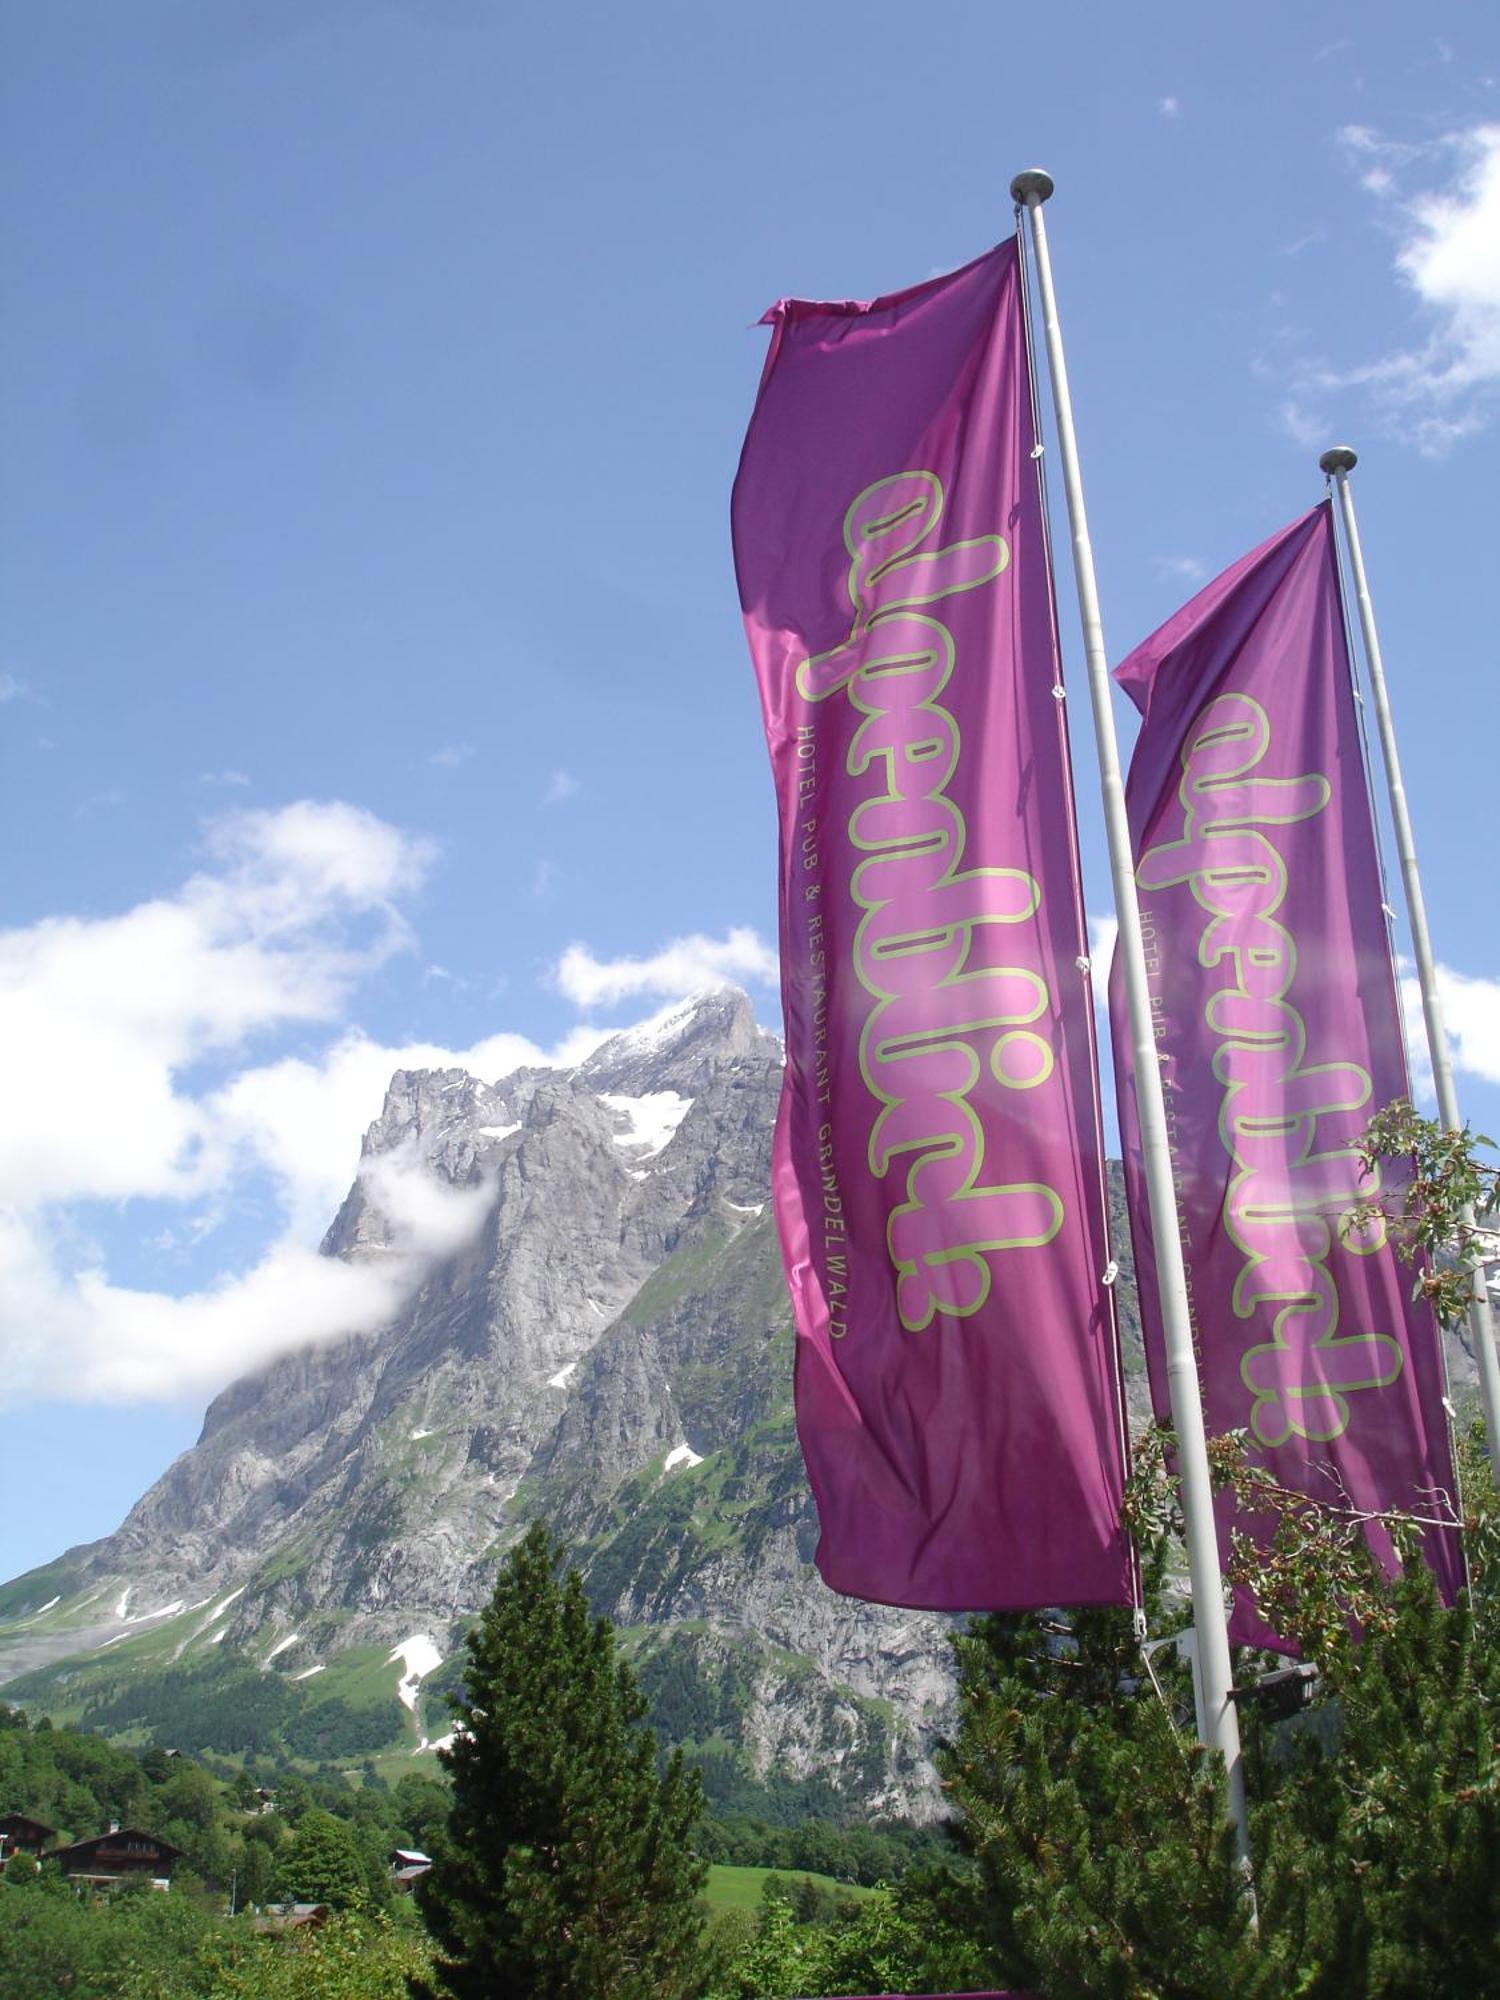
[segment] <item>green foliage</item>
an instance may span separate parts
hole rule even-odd
[[[251,2000],[406,2000],[412,1979],[420,1979],[430,1968],[430,1951],[419,1929],[380,1918],[344,1913],[317,1929],[257,1935],[243,1922],[218,1924],[191,1958],[161,1972],[129,1971],[122,1985],[107,1990],[124,2000]]]
[[[1352,1213],[1346,1225],[1351,1232],[1380,1217],[1403,1258],[1417,1267],[1413,1295],[1429,1300],[1442,1324],[1455,1329],[1466,1317],[1486,1245],[1475,1220],[1492,1212],[1500,1199],[1500,1165],[1479,1159],[1476,1148],[1493,1149],[1493,1141],[1470,1130],[1450,1131],[1436,1121],[1420,1117],[1406,1100],[1397,1100],[1372,1118],[1362,1140],[1364,1170],[1373,1184],[1370,1198]]]
[[[665,1481],[648,1471],[625,1483],[613,1497],[587,1562],[585,1582],[595,1604],[612,1603],[628,1590],[640,1603],[666,1602],[706,1564],[718,1559],[726,1546],[736,1546],[751,1560],[800,1500],[805,1476],[795,1446],[795,1428],[789,1413],[754,1422],[733,1441],[704,1462]]]
[[[313,1761],[342,1761],[386,1748],[402,1731],[392,1703],[356,1706],[337,1696],[294,1711],[280,1728],[281,1740],[289,1754]]]
[[[767,1868],[784,1872],[824,1874],[862,1886],[896,1882],[915,1864],[933,1862],[947,1852],[947,1843],[929,1829],[896,1824],[878,1828],[817,1819],[785,1824],[744,1817],[711,1816],[703,1821],[696,1845],[710,1863]]]
[[[79,1572],[65,1557],[45,1566],[29,1571],[0,1587],[0,1618],[17,1618],[38,1612],[53,1599],[69,1595],[78,1588]]]
[[[246,1769],[210,1767],[154,1746],[137,1753],[82,1731],[31,1724],[20,1710],[0,1708],[0,1806],[30,1812],[70,1838],[96,1832],[111,1818],[143,1826],[185,1850],[166,1895],[132,1883],[96,1898],[79,1898],[50,1863],[38,1871],[26,1856],[12,1858],[0,1883],[0,1958],[7,1995],[130,1995],[132,2000],[175,2000],[178,1995],[326,1995],[362,2000],[406,1995],[406,1979],[429,1970],[430,1953],[410,1904],[393,1907],[386,1856],[393,1846],[419,1844],[448,1802],[447,1787],[427,1776],[407,1775],[393,1792],[378,1782],[355,1789],[340,1774],[259,1773],[276,1781],[277,1811],[260,1813],[255,1779]],[[259,1936],[251,1912],[276,1896],[347,1904],[357,1913],[318,1935]],[[227,1916],[232,1883],[237,1918]]]
[[[119,1995],[126,1976],[138,1976],[138,1992],[160,1993],[177,1965],[197,1955],[217,1927],[214,1914],[196,1899],[176,1892],[161,1895],[147,1888],[90,1901],[81,1898],[50,1868],[30,1881],[13,1878],[9,1868],[0,1883],[0,1943],[7,2000],[55,2000],[60,1993],[82,2000]]]
[[[336,1909],[358,1908],[367,1901],[368,1884],[356,1837],[348,1824],[315,1807],[303,1814],[280,1856],[275,1876],[277,1900],[300,1902],[324,1902]]]
[[[804,1895],[799,1911],[799,1886],[771,1879],[760,1919],[752,1926],[727,1922],[717,1933],[708,1978],[707,2000],[786,2000],[790,1996],[915,1992],[972,1988],[985,1976],[981,1953],[920,1899],[883,1888],[854,1905],[815,1910]]]
[[[1229,1576],[1320,1673],[1313,1707],[1276,1726],[1242,1703],[1258,1933],[1228,1840],[1220,1769],[1190,1741],[1181,1675],[1159,1689],[1139,1673],[1124,1618],[1095,1612],[1066,1622],[989,1620],[959,1642],[963,1722],[945,1765],[980,1872],[979,1894],[951,1881],[946,1893],[988,1944],[997,1975],[1049,1992],[1127,1996],[1296,1994],[1322,2000],[1357,1994],[1388,2000],[1494,1993],[1500,1945],[1500,1502],[1477,1428],[1460,1452],[1463,1512],[1444,1494],[1424,1514],[1365,1514],[1333,1495],[1315,1500],[1282,1487],[1237,1437],[1212,1441],[1214,1472],[1258,1531],[1234,1535]],[[1470,1134],[1450,1134],[1398,1103],[1374,1120],[1364,1141],[1374,1189],[1355,1226],[1378,1214],[1418,1271],[1416,1289],[1449,1325],[1465,1315],[1478,1254],[1472,1212],[1494,1206],[1497,1170],[1474,1160]],[[1170,1441],[1156,1433],[1138,1450],[1129,1501],[1132,1528],[1158,1586],[1181,1516],[1166,1466]],[[1462,1532],[1471,1587],[1446,1610],[1420,1557],[1423,1532],[1437,1524]],[[1390,1580],[1369,1550],[1372,1519],[1398,1559]],[[1381,1157],[1401,1162],[1382,1187],[1374,1169]],[[1240,1658],[1236,1685],[1254,1678],[1255,1661]]]
[[[126,1823],[143,1818],[154,1792],[136,1756],[97,1737],[74,1731],[31,1725],[19,1710],[5,1711],[6,1726],[0,1729],[0,1810],[24,1811],[72,1839],[95,1833],[112,1818]]]
[[[311,1761],[347,1760],[385,1747],[402,1736],[403,1722],[393,1689],[380,1701],[359,1703],[338,1696],[314,1698],[297,1685],[253,1666],[241,1656],[228,1651],[217,1658],[107,1679],[84,1705],[82,1720],[86,1728],[105,1732],[150,1731],[159,1743],[193,1751],[259,1757],[295,1756]],[[14,1688],[25,1696],[28,1684],[22,1680]]]
[[[446,1823],[451,1803],[451,1792],[446,1782],[414,1772],[402,1775],[391,1795],[391,1810],[401,1829],[403,1839],[398,1843],[426,1852]]]
[[[704,1659],[690,1642],[669,1641],[648,1651],[635,1670],[654,1727],[665,1740],[676,1743],[699,1743],[733,1729],[751,1700],[755,1666],[748,1650],[733,1650],[726,1658]]]
[[[299,1706],[297,1693],[277,1676],[258,1671],[233,1653],[208,1665],[187,1665],[122,1679],[112,1691],[89,1700],[82,1719],[86,1727],[103,1731],[149,1730],[163,1743],[196,1752],[264,1755],[281,1749],[280,1729]]]
[[[644,2000],[689,1994],[695,1982],[702,1913],[697,1900],[706,1869],[691,1848],[702,1794],[677,1757],[658,1775],[652,1734],[641,1726],[644,1706],[629,1668],[617,1659],[610,1624],[591,1616],[576,1571],[559,1580],[562,1553],[537,1523],[506,1560],[490,1602],[470,1638],[464,1696],[455,1704],[459,1733],[442,1760],[453,1778],[452,1816],[433,1848],[434,1868],[418,1885],[418,1898],[441,1951],[436,1990],[465,1999],[502,1993],[517,2000]]]
[[[1279,1725],[1243,1705],[1258,1932],[1227,1829],[1221,1769],[1193,1740],[1190,1689],[1176,1664],[1147,1677],[1125,1613],[981,1620],[958,1642],[962,1724],[942,1763],[979,1871],[973,1887],[952,1876],[939,1892],[988,1952],[994,1979],[1046,1992],[1122,1996],[1180,1995],[1443,1996],[1491,1992],[1500,1949],[1500,1563],[1496,1563],[1495,1494],[1473,1444],[1467,1481],[1471,1593],[1445,1610],[1416,1554],[1417,1524],[1391,1523],[1408,1561],[1393,1583],[1368,1559],[1357,1519],[1292,1495],[1278,1514],[1268,1556],[1241,1577],[1268,1590],[1281,1629],[1300,1635],[1321,1672],[1314,1707]],[[1240,1657],[1236,1684],[1255,1679],[1256,1658]],[[1244,1491],[1267,1504],[1269,1491],[1257,1474]],[[1167,1543],[1161,1540],[1151,1570],[1161,1576]]]
[[[1496,1616],[1495,1573],[1478,1573],[1472,1599],[1443,1610],[1426,1570],[1414,1566],[1390,1590],[1391,1614],[1331,1666],[1324,1707],[1333,1728],[1301,1730],[1271,1784],[1256,1832],[1267,1921],[1300,1941],[1306,1993],[1326,2000],[1349,1993],[1405,1996],[1493,1993],[1500,1951],[1500,1625]]]
[[[1280,1994],[1279,1967],[1256,1945],[1244,1882],[1236,1874],[1219,1773],[1140,1674],[1128,1612],[1082,1613],[1070,1628],[1043,1617],[982,1619],[957,1644],[961,1689],[961,1728],[941,1764],[979,1870],[968,1896],[970,1926],[991,1953],[1000,1982],[1071,1994]],[[1170,1689],[1180,1709],[1181,1684]]]

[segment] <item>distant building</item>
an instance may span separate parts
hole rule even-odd
[[[392,1850],[388,1858],[393,1886],[399,1893],[410,1893],[416,1880],[430,1870],[432,1863],[430,1857],[421,1851],[397,1848]]]
[[[317,1930],[326,1922],[331,1913],[329,1905],[322,1903],[287,1903],[266,1905],[252,1920],[254,1931],[261,1933],[274,1933],[295,1930]]]
[[[17,1812],[0,1813],[0,1872],[11,1853],[25,1851],[39,1857],[47,1842],[55,1836],[55,1829],[38,1820]]]
[[[183,1852],[170,1843],[142,1829],[113,1826],[104,1833],[55,1850],[46,1858],[57,1861],[68,1880],[101,1888],[145,1875],[157,1888],[168,1889],[174,1864]]]

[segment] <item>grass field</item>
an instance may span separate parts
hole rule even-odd
[[[820,1887],[858,1899],[869,1894],[869,1890],[820,1874],[790,1870],[777,1871],[757,1867],[712,1865],[704,1896],[713,1911],[755,1910],[760,1907],[763,1885],[769,1875],[776,1873],[789,1882],[802,1880],[805,1875]]]

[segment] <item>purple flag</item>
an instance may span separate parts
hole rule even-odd
[[[1341,1219],[1373,1189],[1360,1175],[1359,1138],[1371,1115],[1409,1087],[1338,585],[1330,504],[1324,503],[1226,571],[1129,656],[1115,676],[1145,717],[1128,778],[1127,797],[1195,1340],[1209,1432],[1247,1430],[1253,1453],[1287,1486],[1362,1509],[1429,1509],[1434,1491],[1454,1495],[1437,1328],[1379,1227],[1348,1235]],[[1110,988],[1122,1134],[1153,1397],[1159,1417],[1170,1418],[1160,1312],[1130,1068],[1130,1038],[1118,965]],[[1461,1577],[1455,1536],[1430,1532],[1426,1552],[1446,1594]],[[1231,1631],[1238,1642],[1277,1644],[1248,1603],[1237,1604]]]
[[[1015,246],[1008,243],[958,272],[870,304],[782,302],[767,315],[772,341],[735,488],[732,520],[741,597],[762,700],[780,815],[780,920],[787,1063],[774,1158],[775,1207],[796,1318],[798,1427],[822,1526],[817,1563],[833,1588],[900,1605],[962,1610],[1129,1601],[1132,1559],[1119,1519],[1123,1466],[1116,1337],[1109,1292],[1092,1035],[1068,770]]]

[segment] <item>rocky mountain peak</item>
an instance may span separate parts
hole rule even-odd
[[[758,1027],[748,995],[736,987],[706,989],[666,1009],[648,1021],[609,1038],[577,1069],[579,1080],[600,1093],[639,1095],[672,1090],[692,1097],[727,1066],[741,1062],[764,1064],[779,1062],[781,1046],[777,1037]]]
[[[364,1156],[392,1151],[403,1145],[415,1144],[424,1157],[433,1157],[448,1133],[480,1124],[494,1107],[495,1090],[460,1068],[434,1070],[396,1070],[389,1083],[381,1112],[367,1129],[361,1150]]]
[[[452,1659],[508,1545],[540,1514],[568,1535],[595,1603],[633,1631],[660,1727],[737,1745],[722,1774],[729,1799],[764,1782],[806,1790],[821,1811],[835,1792],[888,1812],[930,1811],[936,1796],[923,1744],[949,1699],[944,1621],[832,1598],[810,1567],[815,1531],[790,1413],[792,1331],[767,1198],[782,1052],[739,991],[706,991],[605,1042],[577,1068],[525,1068],[489,1081],[456,1068],[397,1071],[365,1136],[358,1174],[322,1246],[329,1257],[406,1273],[386,1312],[341,1340],[284,1354],[217,1397],[196,1444],[141,1498],[117,1534],[68,1555],[0,1600],[0,1679],[32,1671],[21,1698],[95,1703],[123,1727],[180,1729],[180,1689],[218,1689],[205,1743],[233,1751],[244,1713],[274,1706],[298,1755],[356,1754],[357,1744],[415,1755],[445,1724],[439,1691],[423,1715],[408,1657]]]

